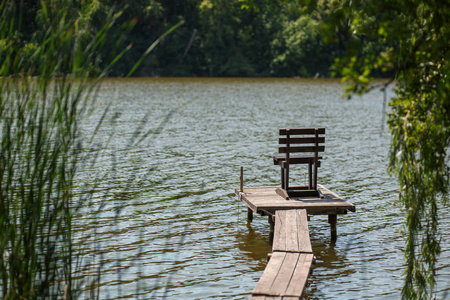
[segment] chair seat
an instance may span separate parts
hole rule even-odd
[[[290,164],[300,164],[313,163],[315,158],[313,154],[291,154],[290,157]],[[273,156],[274,165],[281,165],[284,160],[285,162],[286,156],[286,155],[282,153],[281,154],[277,154]],[[321,160],[323,156],[318,156],[318,159]]]

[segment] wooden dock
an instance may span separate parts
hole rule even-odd
[[[324,187],[322,185],[318,185],[319,190],[323,196],[323,198],[311,197],[291,198],[287,200],[275,192],[279,186],[249,187],[244,187],[242,192],[240,192],[240,188],[236,188],[235,192],[240,199],[255,213],[263,215],[274,215],[276,210],[295,209],[306,209],[309,215],[320,215],[341,214],[345,214],[349,211],[355,212],[355,206]]]
[[[330,223],[331,239],[336,241],[337,237],[337,215],[345,214],[349,211],[355,212],[355,206],[324,187],[318,184],[318,188],[323,198],[311,197],[291,198],[287,200],[278,194],[276,191],[279,186],[251,187],[243,187],[242,192],[240,188],[236,188],[235,192],[240,199],[248,206],[248,217],[251,222],[253,217],[253,213],[257,213],[263,216],[273,216],[277,210],[300,209],[305,209],[308,215],[328,215],[328,222]],[[269,217],[269,222],[271,225],[271,234],[270,238],[272,239],[273,235],[274,224]]]
[[[331,233],[331,240],[335,241],[337,237],[336,225],[337,221],[337,215],[355,211],[355,206],[322,186],[318,185],[321,197],[295,197],[287,199],[281,196],[277,191],[278,186],[254,187],[241,187],[235,189],[236,195],[248,206],[248,220],[252,221],[254,212],[264,216],[268,216],[270,227],[270,238],[273,242],[271,257],[258,283],[252,293],[251,300],[274,299],[284,300],[301,299],[307,283],[307,279],[311,271],[314,260],[307,223],[309,215],[328,215]]]
[[[314,258],[309,235],[306,210],[302,209],[294,209],[292,210],[280,210],[275,213],[275,231],[272,249],[272,253],[266,268],[252,293],[251,300],[273,299],[299,299],[302,295],[307,283],[307,280],[314,262]]]

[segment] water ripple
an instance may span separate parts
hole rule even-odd
[[[382,93],[374,93],[349,101],[340,97],[343,86],[335,80],[256,79],[156,79],[109,79],[104,82],[98,101],[99,111],[111,103],[111,111],[122,112],[115,122],[106,123],[98,137],[102,154],[96,165],[80,175],[80,182],[93,183],[95,178],[102,178],[95,187],[98,193],[82,211],[81,221],[77,221],[78,235],[92,241],[96,248],[84,248],[86,253],[100,253],[103,261],[101,299],[129,298],[208,299],[247,299],[264,270],[271,247],[267,240],[269,232],[267,219],[257,216],[251,225],[246,224],[246,207],[237,200],[232,190],[239,185],[239,168],[244,165],[245,184],[251,186],[279,184],[279,169],[272,165],[271,155],[276,152],[278,128],[293,127],[325,126],[327,130],[326,150],[319,174],[320,182],[357,206],[357,212],[338,217],[338,241],[334,245],[329,242],[329,229],[326,216],[314,216],[309,224],[313,250],[317,259],[305,299],[398,299],[402,284],[404,239],[399,233],[403,217],[402,211],[394,204],[397,200],[397,185],[387,173],[389,138],[387,131],[380,136]],[[444,293],[450,278],[448,269],[450,265],[448,221],[443,221],[443,249],[438,287]],[[142,124],[147,137],[130,150],[126,147]],[[300,169],[292,175],[299,181],[305,180],[305,170]],[[100,116],[93,115],[84,129],[88,131]],[[92,215],[93,209],[101,205],[101,211]],[[113,131],[113,137],[109,144],[105,143]],[[90,236],[94,228],[98,235]]]

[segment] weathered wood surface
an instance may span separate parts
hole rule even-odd
[[[259,295],[257,296],[253,296],[249,299],[252,300],[298,300],[299,298],[300,297],[284,296],[271,296]]]
[[[315,155],[313,154],[294,154],[290,156],[290,163],[293,164],[304,164],[311,163],[315,160]],[[286,158],[286,154],[280,153],[282,154],[275,154],[273,157],[273,161],[274,165],[281,165],[283,161],[284,162]],[[319,161],[323,158],[320,154],[318,157]]]
[[[318,189],[323,194],[323,199],[315,197],[290,198],[290,200],[285,199],[276,193],[276,189],[280,186],[250,187],[244,187],[243,193],[240,193],[240,188],[236,188],[235,191],[239,198],[254,212],[264,215],[264,211],[274,214],[277,210],[300,209],[306,209],[308,214],[315,215],[346,214],[348,210],[353,212],[356,210],[354,205],[335,194],[321,185],[318,185]]]
[[[315,134],[315,128],[290,128],[289,130],[292,135]],[[286,135],[288,129],[284,128],[283,129],[279,129],[279,135]],[[321,127],[319,128],[318,129],[318,133],[321,134],[325,134],[325,128]]]
[[[312,253],[312,250],[309,233],[306,210],[287,210],[285,211],[277,211],[275,219],[275,230],[272,251],[299,252],[308,253]]]
[[[263,273],[257,285],[252,292],[252,296],[276,296],[280,297],[289,296],[298,299],[301,297],[306,286],[308,277],[313,263],[314,257],[312,253],[286,252],[274,252]]]
[[[306,210],[303,209],[299,210],[289,210],[277,211],[275,214],[275,226],[274,241],[272,249],[273,253],[261,277],[253,291],[250,299],[254,300],[259,299],[299,299],[303,294],[314,260],[309,235]]]
[[[298,300],[299,298],[300,297],[284,296],[267,296],[259,295],[257,296],[253,296],[249,299],[252,300]]]

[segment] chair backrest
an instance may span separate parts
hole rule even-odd
[[[286,153],[288,157],[290,153],[312,153],[317,154],[320,152],[324,152],[325,148],[324,144],[325,142],[325,137],[320,135],[325,135],[325,128],[292,128],[288,129],[280,129],[279,132],[280,137],[279,140],[279,153]]]
[[[279,132],[280,136],[279,141],[279,154],[285,154],[285,159],[281,162],[282,172],[282,188],[288,191],[289,189],[289,164],[296,164],[309,163],[309,189],[317,191],[317,170],[320,165],[319,158],[319,152],[324,152],[325,148],[324,144],[325,142],[325,137],[320,135],[325,135],[325,128],[292,128],[288,129],[280,129]],[[295,153],[302,153],[296,155],[290,156]],[[314,173],[312,167],[312,166],[314,166]]]

